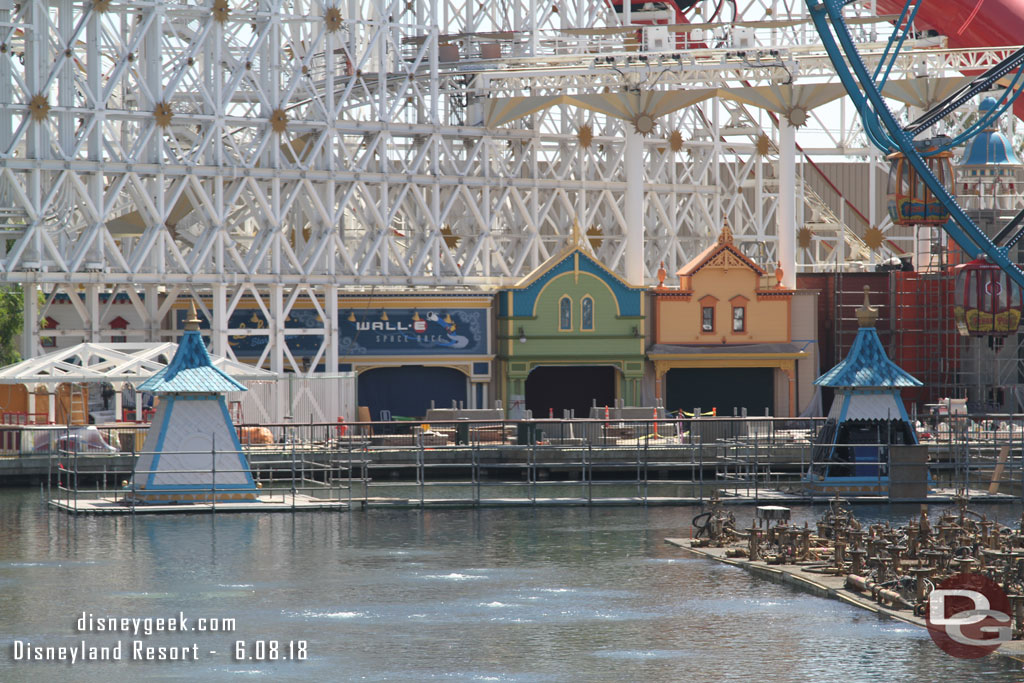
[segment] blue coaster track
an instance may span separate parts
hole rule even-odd
[[[920,118],[905,128],[900,125],[881,94],[881,85],[877,83],[863,61],[842,15],[843,6],[850,3],[839,0],[805,0],[811,17],[838,76],[863,119],[866,132],[873,143],[885,152],[901,152],[939,202],[949,211],[950,219],[941,227],[973,259],[983,256],[1006,272],[1018,285],[1024,288],[1024,271],[1008,257],[1009,248],[1024,236],[1024,210],[1018,215],[992,240],[967,215],[952,194],[937,178],[914,143],[913,135],[920,132],[977,94],[991,88],[998,80],[1016,70],[1017,74],[1006,95],[1007,102],[998,111],[1005,111],[1021,91],[1019,84],[1021,73],[1020,66],[1024,61],[1024,48],[1018,50]],[[909,0],[898,22],[882,60],[889,55],[894,62],[907,30],[900,35],[900,25],[908,26],[920,3],[929,0]],[[975,125],[971,130],[976,133],[981,128]],[[961,135],[957,143],[970,135]],[[886,67],[883,81],[890,71]],[[912,4],[915,8],[907,17]]]

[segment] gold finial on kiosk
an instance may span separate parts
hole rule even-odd
[[[200,320],[198,317],[194,299],[191,303],[191,315],[189,319],[185,321],[185,331],[198,331],[200,328]]]
[[[878,316],[878,308],[870,305],[869,295],[870,289],[866,284],[863,289],[864,291],[864,304],[856,310],[857,319],[860,327],[875,327]]]

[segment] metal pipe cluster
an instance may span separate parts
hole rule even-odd
[[[758,507],[758,516],[746,531],[737,531],[731,514],[723,511],[716,500],[706,516],[707,539],[698,533],[693,546],[725,547],[727,557],[743,557],[772,564],[797,564],[803,571],[844,577],[847,590],[868,595],[877,602],[892,609],[913,611],[918,617],[926,614],[930,592],[949,577],[968,572],[983,575],[1000,585],[1010,600],[1014,616],[1014,639],[1024,638],[1024,514],[1016,528],[999,524],[968,508],[966,497],[959,495],[949,509],[942,511],[936,520],[930,520],[926,510],[903,526],[880,523],[864,527],[855,517],[845,501],[835,498],[812,530],[806,522],[801,526],[790,525],[787,518],[774,518]]]

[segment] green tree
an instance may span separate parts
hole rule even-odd
[[[23,326],[23,291],[20,285],[0,287],[0,367],[21,361],[21,356],[18,350],[18,342]]]

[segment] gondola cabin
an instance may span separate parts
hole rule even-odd
[[[959,333],[964,336],[983,336],[1004,337],[1016,333],[1021,319],[1021,289],[1002,269],[982,257],[956,267],[954,294],[954,317]]]
[[[901,151],[887,156],[890,166],[887,191],[888,208],[889,214],[893,222],[898,225],[942,225],[949,219],[949,211],[935,196],[927,186],[923,179]],[[951,152],[945,151],[923,157],[931,171],[943,186],[952,190],[954,179]]]

